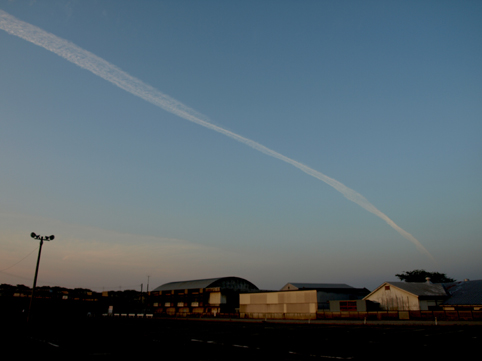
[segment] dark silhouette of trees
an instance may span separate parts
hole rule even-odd
[[[403,273],[394,275],[402,281],[407,282],[426,282],[426,278],[428,277],[432,283],[447,283],[454,282],[457,280],[447,277],[445,273],[433,272],[429,272],[422,269],[418,269],[411,271],[404,271]]]

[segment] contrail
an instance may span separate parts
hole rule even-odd
[[[83,49],[72,43],[56,36],[28,23],[21,21],[0,9],[0,28],[10,34],[17,36],[52,52],[110,82],[126,91],[139,97],[157,106],[182,118],[227,136],[265,154],[290,164],[304,172],[330,185],[351,201],[357,204],[380,218],[404,237],[415,245],[419,251],[434,259],[428,251],[417,239],[394,223],[390,218],[379,210],[360,194],[336,180],[322,173],[251,140],[211,123],[209,118],[136,78],[128,74],[112,64],[88,51]]]

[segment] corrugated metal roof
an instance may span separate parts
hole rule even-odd
[[[212,278],[210,279],[205,279],[193,280],[173,282],[167,283],[160,286],[154,289],[153,291],[173,290],[192,289],[209,288],[210,285],[220,278]]]
[[[303,283],[291,282],[293,283],[288,283],[281,289],[285,289],[287,286],[291,285],[299,289],[344,289],[348,288],[349,289],[353,289],[353,287],[346,284],[326,283]]]
[[[476,280],[472,281],[461,281],[448,284],[443,284],[446,290],[450,297],[444,304],[447,305],[482,305],[482,280]]]
[[[433,284],[424,282],[420,283],[412,282],[390,282],[386,283],[406,291],[420,297],[431,297],[448,296],[442,284]]]
[[[174,290],[197,289],[202,289],[214,287],[228,288],[233,289],[252,290],[256,290],[258,289],[255,285],[248,281],[242,278],[236,277],[219,277],[221,278],[200,279],[166,283],[154,289],[153,292],[160,291]]]

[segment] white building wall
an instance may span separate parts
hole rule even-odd
[[[274,292],[264,293],[240,294],[240,316],[243,318],[273,318],[306,319],[316,319],[317,299],[315,290],[302,291]]]
[[[375,293],[364,299],[379,303],[381,308],[387,310],[420,310],[420,306],[419,302],[418,297],[414,295],[390,285],[385,285],[375,292]],[[386,286],[389,286],[389,289],[386,289]]]

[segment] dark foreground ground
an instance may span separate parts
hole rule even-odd
[[[482,326],[477,324],[461,325],[429,325],[425,324],[399,325],[383,325],[304,323],[255,322],[173,319],[90,319],[81,320],[37,320],[34,325],[10,321],[2,322],[2,329],[8,334],[0,339],[3,355],[9,354],[19,357],[48,357],[52,359],[64,359],[81,356],[88,359],[115,360],[122,358],[143,358],[195,360],[219,360],[244,358],[254,360],[268,359],[284,360],[343,359],[360,360],[378,360],[410,358],[433,360],[464,359],[479,358],[482,338]]]

